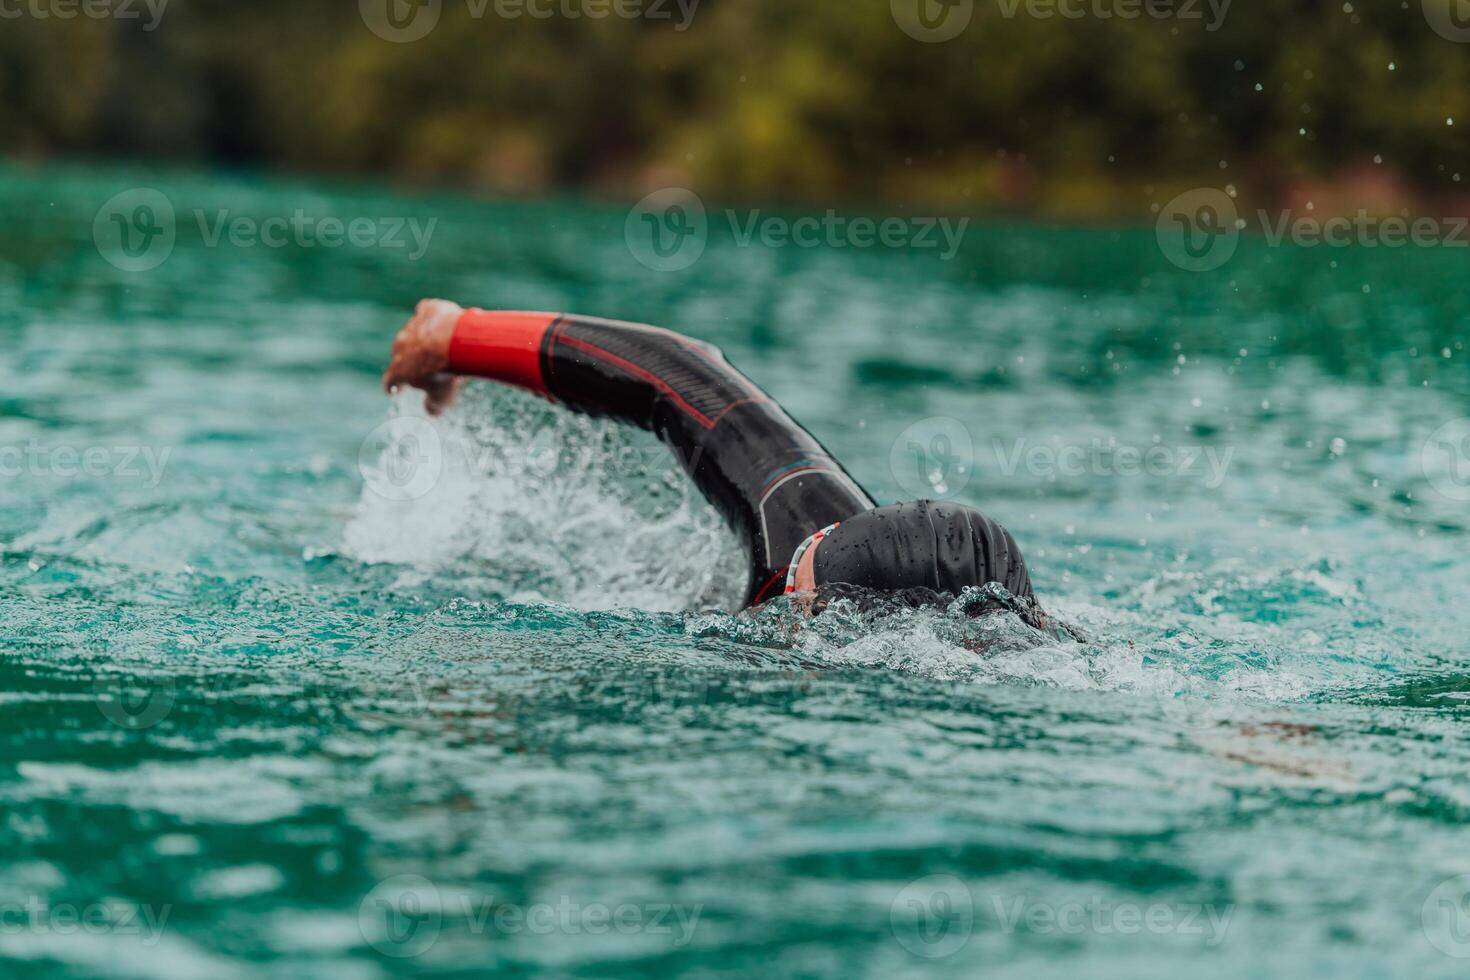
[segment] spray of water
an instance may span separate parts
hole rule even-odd
[[[401,564],[405,586],[437,577],[455,581],[466,594],[523,602],[552,601],[584,609],[635,608],[658,612],[738,606],[746,574],[740,544],[654,437],[608,421],[578,416],[513,391],[483,385],[467,392],[462,402],[442,418],[429,420],[412,394],[400,395],[376,442],[365,447],[363,493],[344,532],[343,553],[362,562]]]
[[[556,610],[552,615],[574,621],[602,610],[623,609],[658,631],[710,640],[733,660],[840,668],[896,669],[964,683],[1037,685],[1211,698],[1227,694],[1280,701],[1307,698],[1327,684],[1325,660],[1341,675],[1344,652],[1311,631],[1286,640],[1263,625],[1232,616],[1229,567],[1189,582],[1166,570],[1120,604],[1059,603],[1048,611],[1082,628],[1090,643],[1032,628],[1012,611],[971,618],[961,609],[885,607],[833,602],[817,612],[783,598],[753,612],[738,612],[745,575],[742,547],[655,438],[611,422],[578,416],[511,390],[479,385],[446,417],[429,420],[412,394],[397,399],[381,438],[364,452],[364,489],[343,534],[343,554],[362,562],[395,566],[400,588],[439,585],[461,596]],[[1351,580],[1334,570],[1315,569],[1305,578],[1289,569],[1270,588],[1306,601],[1292,608],[1313,609],[1318,592],[1333,610],[1354,599]]]

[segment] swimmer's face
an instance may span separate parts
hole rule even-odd
[[[821,545],[820,541],[805,550],[798,566],[794,580],[794,588],[796,592],[802,593],[814,592],[817,588],[814,571],[814,563],[817,552]]]
[[[806,550],[797,568],[793,583],[794,592],[791,598],[794,600],[794,608],[804,615],[810,616],[815,615],[817,598],[814,565],[815,555],[821,543],[817,542]]]

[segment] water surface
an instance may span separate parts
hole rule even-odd
[[[1464,256],[1454,250],[1282,249],[1248,238],[1225,269],[1197,275],[1170,266],[1148,227],[1120,230],[977,223],[952,262],[926,250],[741,247],[718,220],[702,260],[678,274],[646,269],[624,243],[625,208],[580,202],[510,203],[221,175],[10,169],[0,172],[0,447],[0,697],[0,951],[8,975],[248,976],[553,975],[1033,975],[1450,974],[1470,949],[1450,927],[1467,857],[1467,503],[1430,434],[1470,412]],[[439,423],[377,388],[389,339],[415,301],[431,294],[489,307],[558,309],[661,323],[714,342],[803,422],[884,502],[929,490],[984,507],[1017,534],[1045,603],[1093,640],[1063,644],[1003,616],[977,625],[931,611],[871,621],[839,609],[805,625],[787,609],[732,616],[741,568],[735,544],[652,440],[481,385]],[[292,217],[437,220],[428,249],[211,244],[194,216]],[[133,273],[105,261],[92,236],[103,202],[134,187],[158,188],[177,212],[177,244],[157,268]]]

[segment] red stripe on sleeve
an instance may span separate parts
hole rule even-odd
[[[452,372],[486,378],[516,385],[544,396],[550,396],[541,370],[540,353],[546,330],[561,316],[553,313],[488,311],[472,308],[465,310],[456,323],[449,350],[449,368]]]

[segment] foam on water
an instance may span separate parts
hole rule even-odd
[[[1292,701],[1347,683],[1342,664],[1353,656],[1307,626],[1290,639],[1260,621],[1262,595],[1293,606],[1298,619],[1315,603],[1332,617],[1365,601],[1359,585],[1330,563],[1264,569],[1225,559],[1209,570],[1164,571],[1136,586],[1126,608],[1063,600],[1052,612],[1085,626],[1086,644],[1036,632],[1010,613],[971,620],[956,610],[909,609],[862,613],[840,603],[811,619],[784,599],[736,616],[744,561],[738,543],[657,441],[606,421],[589,420],[495,386],[472,386],[450,414],[430,420],[413,392],[399,396],[387,422],[364,445],[362,495],[343,531],[343,555],[398,568],[395,588],[412,589],[436,578],[452,578],[469,594],[497,597],[521,606],[550,603],[575,619],[578,610],[623,609],[635,620],[659,611],[685,614],[680,629],[780,649],[808,664],[832,668],[886,668],[954,682],[1128,691],[1153,695]]]
[[[421,396],[400,395],[390,420],[379,429],[381,447],[370,442],[364,448],[365,481],[361,499],[343,533],[343,553],[360,561],[404,565],[414,570],[400,581],[406,588],[423,576],[458,573],[472,589],[518,601],[552,600],[587,609],[636,608],[654,611],[737,606],[744,593],[744,554],[732,534],[653,437],[613,423],[580,417],[514,392],[477,385],[442,419],[429,420],[422,412]],[[388,472],[407,456],[410,468],[396,488]]]

